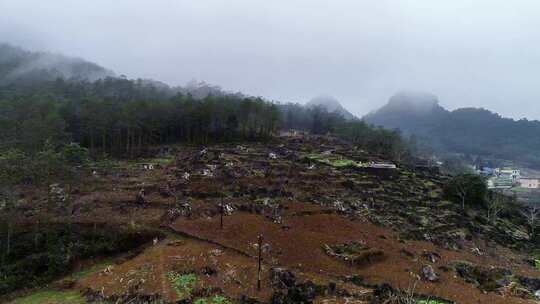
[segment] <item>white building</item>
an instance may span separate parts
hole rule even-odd
[[[520,181],[520,186],[524,188],[532,189],[536,189],[540,188],[540,179],[538,178],[521,178]]]
[[[518,183],[519,183],[521,177],[520,170],[507,168],[502,169],[496,168],[495,171],[496,176],[506,178],[510,178],[513,182]]]

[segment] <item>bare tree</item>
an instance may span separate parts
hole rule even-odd
[[[536,204],[528,205],[525,209],[521,210],[521,214],[526,218],[527,223],[529,227],[529,236],[531,239],[535,237],[536,231],[536,227],[538,224],[538,222],[540,214],[540,206]]]
[[[463,212],[464,210],[465,212],[465,206],[467,195],[468,190],[467,185],[461,182],[459,183],[457,183],[455,188],[456,192],[455,193],[456,195],[460,200]]]
[[[479,205],[485,200],[487,189],[484,179],[482,177],[472,174],[462,174],[456,176],[449,180],[445,186],[444,191],[446,196],[451,198],[455,203],[459,203],[463,211],[465,211],[466,204],[473,205]]]
[[[499,192],[494,191],[494,192],[489,193],[486,198],[487,210],[487,217],[490,222],[493,222],[498,216],[500,212],[504,210],[505,206],[505,198],[503,194]]]
[[[6,225],[5,256],[9,255],[11,251],[12,236],[13,232],[13,228],[15,220],[15,209],[17,204],[16,201],[16,193],[10,188],[7,187],[0,189],[0,214],[3,218],[2,220]]]

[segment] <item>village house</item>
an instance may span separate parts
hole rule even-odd
[[[540,178],[534,178],[529,177],[525,178],[521,178],[520,181],[520,186],[523,188],[533,189],[537,189],[540,188]]]
[[[506,177],[502,176],[504,177],[492,177],[487,180],[487,185],[488,189],[509,189],[513,187],[515,183],[511,178]]]
[[[498,168],[494,170],[495,175],[501,178],[508,178],[512,180],[513,182],[518,183],[521,177],[521,175],[520,170],[508,168],[506,168],[500,169]]]

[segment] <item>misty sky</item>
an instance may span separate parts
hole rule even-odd
[[[53,0],[0,0],[0,40],[35,50],[46,50],[84,58],[131,77],[155,78],[173,85],[184,84],[193,79],[204,80],[227,89],[281,101],[304,102],[322,93],[333,95],[355,114],[360,116],[384,104],[392,94],[403,89],[428,91],[438,96],[442,105],[451,109],[467,106],[484,107],[514,118],[540,119],[540,0],[353,0],[349,1],[289,0],[278,1],[236,0]]]

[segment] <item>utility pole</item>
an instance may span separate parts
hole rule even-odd
[[[258,238],[258,264],[257,283],[257,290],[260,291],[261,289],[261,273],[262,255],[262,242],[263,238],[262,235],[259,235]]]

